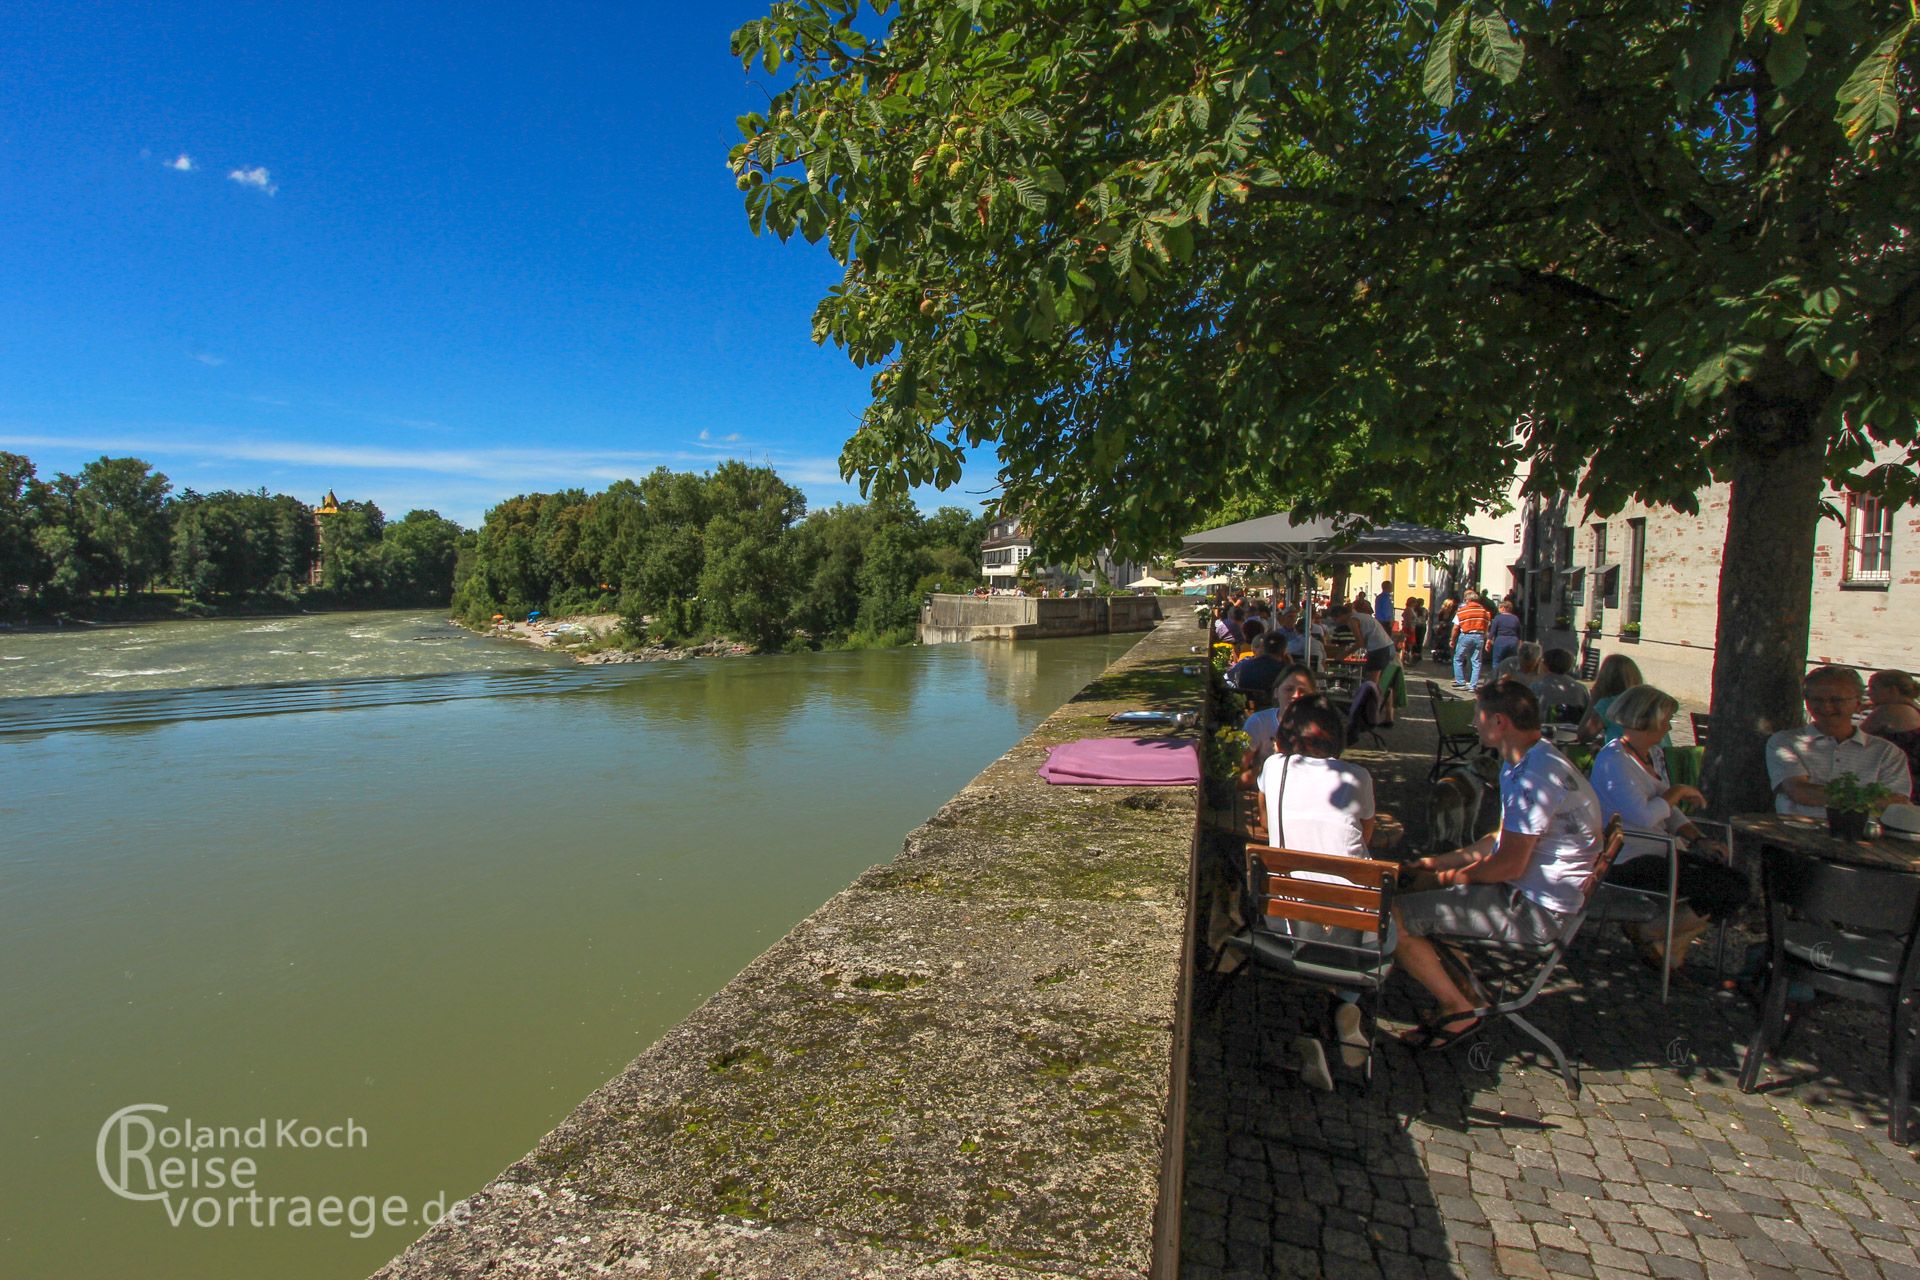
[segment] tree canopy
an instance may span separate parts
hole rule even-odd
[[[893,6],[881,37],[854,0],[789,0],[735,33],[736,54],[787,79],[764,113],[745,115],[732,157],[753,226],[824,241],[846,271],[815,311],[815,333],[874,369],[871,404],[841,457],[844,470],[881,490],[956,479],[966,449],[996,446],[1008,504],[1029,515],[1044,553],[1170,546],[1201,506],[1248,492],[1319,513],[1444,521],[1492,499],[1524,462],[1537,489],[1571,488],[1602,513],[1634,497],[1689,509],[1709,479],[1733,485],[1720,652],[1777,685],[1804,653],[1813,534],[1822,479],[1912,497],[1920,301],[1912,58],[1920,19],[1907,0],[1627,0],[1599,8],[1530,0],[1266,5],[1230,0],[933,0]],[[1733,739],[1798,705],[1788,693],[1726,708]],[[1729,643],[1762,623],[1773,635],[1754,651]]]
[[[683,641],[723,635],[767,648],[886,644],[908,641],[923,594],[933,590],[970,590],[977,584],[985,517],[950,506],[926,518],[904,499],[840,505],[808,513],[802,493],[768,468],[728,460],[706,475],[658,469],[636,482],[622,480],[591,496],[579,490],[516,496],[489,510],[455,590],[455,610],[477,624],[498,611],[516,615],[534,609],[557,613],[618,607],[631,634],[653,640]]]

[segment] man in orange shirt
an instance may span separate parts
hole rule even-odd
[[[1456,612],[1452,636],[1454,677],[1452,687],[1456,689],[1476,688],[1480,683],[1487,629],[1492,617],[1478,592],[1470,590]],[[1466,678],[1467,662],[1469,651],[1471,655],[1471,683]]]

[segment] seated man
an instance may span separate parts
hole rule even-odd
[[[1234,663],[1225,674],[1226,682],[1253,700],[1257,710],[1272,707],[1274,686],[1286,670],[1293,665],[1288,656],[1288,641],[1285,635],[1276,630],[1270,634],[1262,635],[1262,652]]]
[[[1602,843],[1603,823],[1599,798],[1581,772],[1541,733],[1538,701],[1525,685],[1503,678],[1478,690],[1475,727],[1481,743],[1500,755],[1501,824],[1497,831],[1470,846],[1408,863],[1418,875],[1413,888],[1394,903],[1398,930],[1396,963],[1433,995],[1439,1012],[1405,1037],[1411,1048],[1443,1048],[1479,1030],[1475,1000],[1454,982],[1430,936],[1443,935],[1491,939],[1519,946],[1545,946],[1560,937],[1570,916],[1580,909]]]
[[[1522,679],[1534,691],[1542,711],[1543,718],[1558,723],[1577,724],[1585,715],[1588,706],[1589,694],[1587,687],[1572,675],[1577,663],[1577,655],[1563,647],[1546,650],[1542,660],[1544,673]]]
[[[1887,803],[1907,801],[1912,793],[1912,781],[1904,754],[1894,744],[1861,731],[1852,720],[1864,700],[1864,684],[1858,672],[1849,667],[1823,666],[1806,673],[1802,682],[1803,697],[1810,719],[1805,727],[1774,732],[1766,744],[1767,765],[1778,813],[1825,817],[1827,783],[1845,774],[1852,774],[1863,784],[1880,783],[1892,793]]]

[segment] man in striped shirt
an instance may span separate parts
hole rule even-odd
[[[1481,680],[1487,629],[1492,618],[1478,592],[1470,590],[1456,612],[1452,637],[1453,649],[1453,689],[1477,688]],[[1471,657],[1471,682],[1466,675],[1469,653]]]

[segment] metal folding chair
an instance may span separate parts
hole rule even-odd
[[[1671,984],[1672,953],[1677,907],[1678,839],[1669,832],[1622,828],[1623,838],[1632,837],[1654,841],[1665,845],[1668,868],[1667,887],[1664,892],[1603,883],[1598,886],[1590,904],[1588,920],[1598,923],[1645,924],[1664,918],[1665,934],[1661,980],[1661,1003],[1667,1003]]]
[[[1467,760],[1481,745],[1474,727],[1476,704],[1472,698],[1450,698],[1442,692],[1437,682],[1429,680],[1426,685],[1438,733],[1435,759],[1429,773],[1429,782],[1437,779],[1443,767],[1452,762]]]
[[[1434,939],[1449,944],[1438,948],[1441,956],[1453,968],[1450,947],[1467,948],[1492,960],[1491,983],[1479,982],[1480,988],[1494,992],[1489,1003],[1472,1011],[1483,1020],[1502,1018],[1512,1023],[1547,1051],[1564,1081],[1570,1097],[1578,1097],[1580,1083],[1560,1045],[1523,1015],[1554,975],[1588,915],[1597,888],[1624,844],[1624,828],[1618,816],[1608,822],[1593,870],[1582,886],[1582,904],[1566,921],[1558,938],[1541,947],[1520,947],[1485,939],[1457,938]],[[1476,985],[1460,982],[1456,973],[1456,983],[1471,993]],[[1518,995],[1501,999],[1505,991],[1518,989]]]

